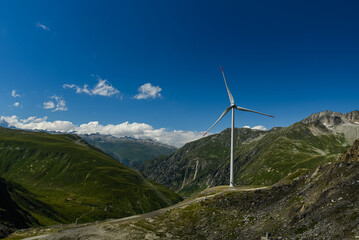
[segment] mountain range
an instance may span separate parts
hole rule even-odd
[[[322,164],[337,161],[353,142],[359,129],[359,112],[355,111],[345,114],[326,111],[311,115],[303,120],[288,127],[277,127],[267,131],[248,129],[235,129],[234,136],[235,148],[234,157],[235,161],[234,168],[236,185],[255,185],[262,186],[271,185],[280,181],[290,180],[304,174]],[[230,137],[230,128],[220,133],[212,135],[187,144],[173,154],[147,161],[136,167],[140,171],[153,180],[185,196],[190,196],[210,187],[228,184]]]
[[[133,167],[142,163],[146,161],[163,155],[168,155],[176,151],[178,149],[175,147],[160,143],[156,141],[148,139],[137,139],[129,137],[124,137],[118,138],[111,135],[103,135],[96,133],[98,134],[83,134],[79,136],[85,140],[90,144],[100,149],[110,155],[117,160],[123,164],[129,167]]]

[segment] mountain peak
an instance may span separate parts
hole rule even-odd
[[[306,118],[300,121],[305,124],[309,124],[318,121],[322,123],[326,128],[335,134],[343,134],[346,140],[351,145],[355,140],[359,138],[359,111],[357,110],[347,113],[343,113],[326,110],[321,112],[312,114]]]
[[[359,111],[357,110],[347,113],[334,112],[329,110],[325,110],[327,111],[322,111],[318,113],[314,113],[302,120],[302,122],[307,124],[310,123],[314,122],[318,120],[324,123],[331,125],[336,125],[344,123],[355,123],[359,124]]]

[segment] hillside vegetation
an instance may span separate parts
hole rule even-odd
[[[253,185],[262,186],[271,185],[281,180],[286,179],[290,180],[307,172],[324,163],[337,161],[349,146],[343,134],[334,134],[319,121],[306,124],[299,122],[285,128],[275,128],[269,131],[264,131],[248,129],[235,129],[234,137],[235,141],[234,169],[236,185]],[[146,162],[137,168],[151,179],[185,196],[190,196],[206,188],[221,185],[227,185],[229,181],[230,130],[226,129],[222,132],[187,144],[176,152],[167,157],[162,157]]]
[[[28,226],[36,224],[42,225],[77,222],[87,222],[101,220],[108,218],[121,217],[150,211],[176,203],[180,200],[179,196],[159,185],[144,178],[141,174],[126,167],[108,155],[93,147],[77,136],[68,134],[53,134],[9,129],[0,127],[0,177],[7,182],[20,187],[21,191],[15,190],[10,192],[10,196],[13,202],[26,213],[23,223]]]

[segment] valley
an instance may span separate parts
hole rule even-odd
[[[359,201],[357,192],[359,188],[359,139],[338,162],[325,164],[306,174],[296,178],[290,183],[278,183],[269,187],[255,188],[232,188],[221,186],[207,189],[195,197],[187,199],[179,204],[147,214],[121,219],[104,221],[99,223],[80,226],[56,226],[50,229],[32,229],[14,234],[7,240],[38,235],[40,240],[43,235],[46,239],[259,239],[269,232],[273,238],[294,239],[353,239],[359,236]]]
[[[4,209],[2,215],[11,215],[11,211],[19,209],[22,214],[16,219],[0,219],[0,224],[7,232],[14,228],[77,222],[81,223],[102,220],[109,218],[128,216],[151,211],[171,205],[181,200],[180,196],[151,181],[144,178],[140,173],[128,168],[98,149],[93,147],[77,136],[68,134],[53,134],[0,128],[0,176],[6,184],[2,190],[10,197],[9,201],[12,207]]]
[[[359,13],[359,1],[232,1],[188,1],[144,0],[136,1],[96,0],[86,1],[0,0],[0,239],[13,240],[359,240]]]
[[[310,235],[320,239],[336,238],[351,239],[359,234],[359,223],[357,191],[359,182],[359,140],[353,142],[352,137],[357,125],[352,121],[359,119],[358,111],[345,115],[326,111],[307,118],[288,127],[276,128],[266,131],[247,129],[235,129],[235,188],[228,188],[229,140],[229,129],[187,144],[172,154],[145,161],[134,166],[140,173],[130,169],[75,135],[31,132],[1,128],[2,138],[0,155],[2,160],[0,167],[4,192],[8,199],[4,206],[5,214],[1,215],[4,236],[18,228],[31,227],[11,234],[8,239],[103,239],[257,239],[269,232],[273,237],[289,239],[307,239]],[[16,221],[8,217],[13,212],[20,213]]]

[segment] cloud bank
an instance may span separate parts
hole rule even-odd
[[[163,90],[158,86],[154,86],[150,83],[146,83],[138,88],[138,94],[133,97],[136,99],[142,99],[153,98],[153,99],[161,96],[161,93],[159,93]]]
[[[64,84],[63,87],[64,89],[68,88],[75,89],[78,94],[84,93],[89,95],[93,95],[106,96],[108,97],[119,94],[120,93],[119,90],[118,90],[112,86],[110,82],[109,83],[106,79],[102,80],[98,75],[97,78],[98,81],[97,85],[90,89],[88,85],[86,84],[82,87],[79,86],[74,84]]]
[[[21,119],[14,115],[12,116],[0,116],[0,123],[4,123],[11,127],[22,129],[35,130],[42,130],[59,132],[64,133],[68,133],[68,132],[80,134],[85,134],[98,133],[106,135],[109,134],[118,137],[122,137],[126,136],[141,139],[152,139],[157,141],[163,143],[178,147],[182,147],[185,143],[196,140],[202,137],[203,132],[187,131],[176,130],[170,131],[164,128],[156,129],[149,125],[144,123],[133,123],[125,122],[118,124],[101,125],[98,121],[93,121],[79,125],[76,125],[69,121],[47,121],[47,117],[39,118],[33,116],[26,119]]]

